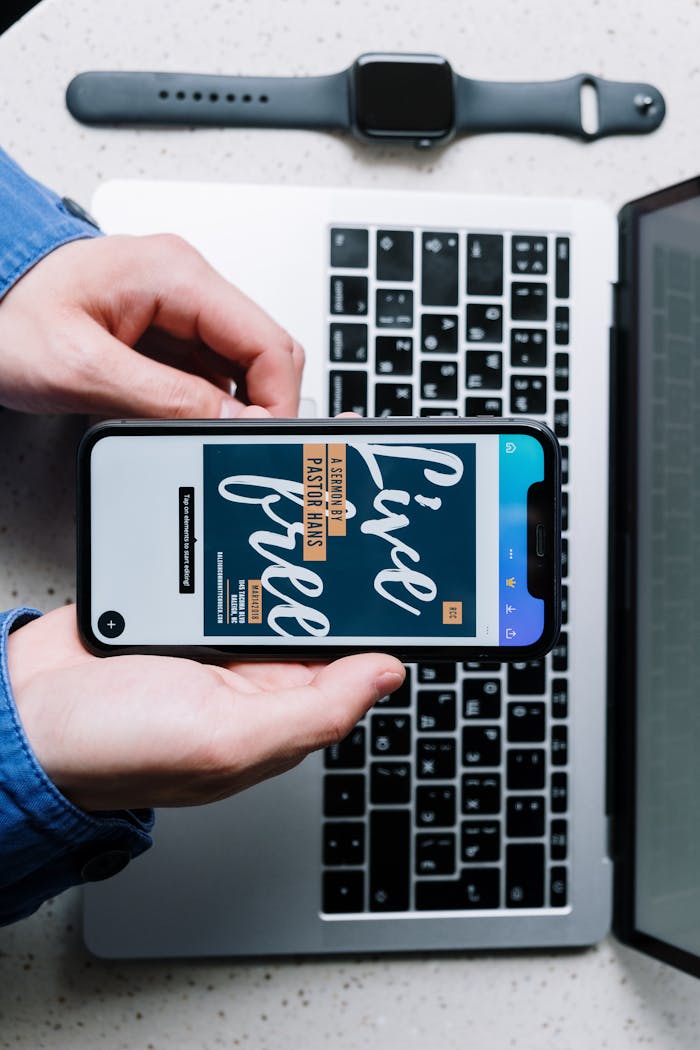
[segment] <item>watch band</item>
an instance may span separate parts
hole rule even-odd
[[[77,75],[67,87],[66,102],[70,113],[84,124],[187,125],[348,130],[356,132],[353,107],[354,80],[350,69],[332,75],[307,77],[248,77],[146,72],[87,72]],[[636,134],[652,132],[664,118],[665,106],[662,94],[652,85],[610,81],[586,73],[555,81],[531,83],[481,81],[452,74],[455,116],[453,130],[469,133],[514,131],[555,133],[591,141],[613,134]],[[598,102],[597,129],[588,131],[582,124],[581,91],[587,84],[595,90]],[[412,139],[418,145],[433,145],[418,135]]]
[[[665,106],[662,94],[652,85],[611,81],[588,74],[580,74],[561,80],[535,83],[499,82],[481,81],[455,76],[455,122],[457,131],[472,133],[499,131],[545,132],[579,137],[587,141],[593,141],[612,134],[636,134],[652,132],[664,119]],[[597,97],[598,111],[597,130],[589,131],[583,127],[581,109],[581,90],[587,85],[594,87]]]
[[[350,125],[348,75],[346,71],[332,75],[309,77],[241,77],[172,73],[99,71],[81,73],[70,82],[66,94],[66,106],[76,119],[85,124],[112,124],[189,125],[285,128],[348,129]]]

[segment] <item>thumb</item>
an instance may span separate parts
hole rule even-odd
[[[82,409],[105,415],[124,414],[146,418],[231,418],[239,415],[244,405],[207,380],[145,356],[108,333],[96,323],[86,337],[98,360],[87,376],[82,376],[79,391]]]
[[[261,725],[251,728],[259,746],[265,739],[265,749],[270,756],[295,758],[343,739],[378,699],[396,690],[404,681],[405,669],[398,660],[385,654],[372,653],[344,657],[320,669],[308,684],[271,693],[256,708]]]

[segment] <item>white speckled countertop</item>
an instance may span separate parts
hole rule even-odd
[[[625,0],[432,0],[403,0],[382,5],[362,0],[98,0],[46,0],[0,39],[0,143],[37,177],[86,204],[101,179],[123,175],[215,180],[395,186],[596,197],[616,206],[651,189],[697,174],[700,164],[699,0],[669,0],[663,5]],[[91,958],[80,944],[77,895],[72,893],[44,907],[34,918],[0,931],[0,1048],[191,1050],[332,1046],[342,1050],[377,1046],[415,1048],[509,1047],[566,1050],[697,1047],[700,1043],[700,984],[609,939],[596,949],[579,952],[437,955],[256,962],[105,963]],[[361,148],[344,138],[301,132],[92,130],[73,122],[63,104],[65,85],[76,72],[94,67],[264,74],[310,74],[337,71],[365,50],[441,51],[461,73],[489,79],[545,79],[582,71],[657,84],[665,94],[669,113],[661,130],[647,138],[611,139],[592,145],[536,136],[484,136],[457,142],[438,155]],[[72,456],[81,421],[30,419],[0,415],[0,609],[25,602],[47,609],[74,597]]]

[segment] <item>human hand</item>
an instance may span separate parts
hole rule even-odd
[[[0,302],[0,405],[28,412],[72,412],[166,418],[213,418],[237,416],[246,402],[263,407],[278,416],[296,416],[303,361],[303,349],[252,301],[215,271],[192,246],[172,234],[143,237],[115,236],[70,242],[44,257],[14,285]],[[237,383],[236,398],[229,397],[231,378]]]
[[[8,636],[8,655],[11,681],[19,714],[34,753],[48,776],[67,798],[85,810],[194,805],[222,799],[297,764],[308,753],[342,739],[375,701],[400,686],[405,673],[399,661],[385,654],[352,655],[325,666],[294,663],[234,663],[221,667],[173,657],[135,656],[94,657],[85,650],[78,637],[74,607],[66,606],[28,624]]]

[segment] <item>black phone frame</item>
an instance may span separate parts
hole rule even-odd
[[[219,661],[223,659],[306,660],[329,660],[352,653],[385,651],[406,662],[428,659],[458,662],[468,660],[510,662],[534,659],[542,656],[555,645],[561,625],[561,455],[558,442],[549,428],[538,421],[491,418],[389,417],[385,418],[285,419],[197,420],[115,420],[98,424],[86,432],[79,446],[77,458],[77,611],[78,627],[83,644],[92,654],[100,656],[133,654],[172,655]],[[281,433],[321,437],[352,429],[380,435],[385,432],[415,436],[417,430],[425,430],[439,437],[460,433],[528,434],[540,442],[544,454],[545,482],[552,493],[551,536],[547,557],[551,564],[551,587],[549,600],[545,599],[545,619],[541,639],[527,646],[428,646],[424,644],[397,646],[370,645],[360,646],[325,645],[276,647],[273,640],[265,644],[171,645],[108,645],[94,635],[91,627],[90,510],[90,461],[93,448],[103,437],[118,435],[143,436],[191,433],[196,435]]]

